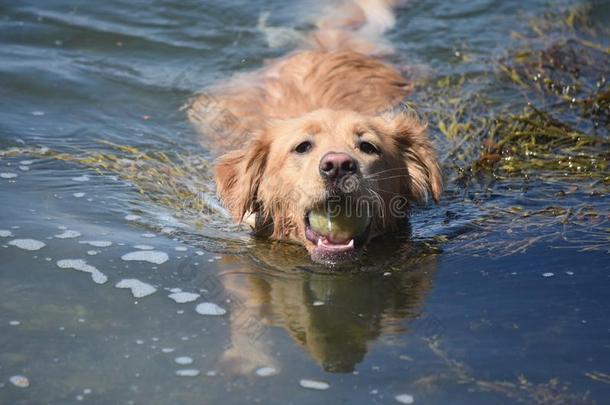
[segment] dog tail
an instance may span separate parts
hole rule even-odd
[[[328,8],[317,24],[318,29],[311,34],[310,41],[313,47],[324,51],[345,50],[350,50],[369,55],[374,54],[385,54],[393,52],[391,46],[385,41],[383,34],[395,25],[395,17],[393,11],[399,0],[344,0],[343,2]]]

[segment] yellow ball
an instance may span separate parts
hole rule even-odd
[[[338,242],[346,242],[355,237],[363,234],[366,230],[370,221],[370,214],[366,208],[360,209],[353,207],[346,207],[341,205],[331,206],[325,206],[312,210],[309,215],[309,223],[312,230],[320,235],[324,236],[333,241]]]

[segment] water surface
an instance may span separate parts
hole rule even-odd
[[[463,106],[469,119],[519,112],[530,102],[590,135],[608,139],[607,112],[587,117],[577,108],[518,86],[501,72],[523,47],[546,50],[553,44],[596,58],[597,66],[581,66],[581,79],[592,88],[606,90],[609,36],[551,26],[538,36],[530,22],[562,20],[547,15],[585,9],[589,27],[599,27],[610,18],[608,2],[548,1],[414,1],[398,10],[398,23],[389,36],[396,49],[395,61],[419,84],[412,99],[429,122],[445,165],[447,190],[440,206],[417,208],[412,217],[412,237],[392,236],[377,242],[363,261],[349,270],[329,272],[310,263],[299,247],[256,240],[230,223],[215,200],[209,170],[212,152],[200,145],[183,109],[195,93],[230,74],[258,67],[267,59],[285,53],[306,30],[315,2],[245,1],[127,1],[87,2],[52,0],[0,4],[0,167],[0,202],[0,403],[296,403],[397,403],[396,395],[409,395],[418,403],[605,403],[610,395],[610,345],[608,152],[604,143],[586,150],[592,167],[577,170],[566,158],[565,169],[532,166],[511,176],[500,170],[472,170],[486,137],[472,128],[451,139],[438,123]],[[141,298],[116,285],[124,279],[145,282],[156,291]],[[318,391],[301,387],[302,379],[328,383],[328,389]],[[150,251],[149,261],[124,260],[126,253]],[[82,259],[80,270],[57,264],[64,259]],[[194,300],[180,304],[168,296],[181,292],[192,293],[181,298]],[[14,386],[14,375],[28,378],[29,387]],[[598,48],[584,47],[573,38],[596,42]],[[38,250],[33,242],[13,242],[29,238],[46,244]],[[583,97],[580,89],[566,91],[570,97]],[[440,82],[462,83],[443,90]]]

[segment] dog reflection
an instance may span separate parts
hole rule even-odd
[[[220,276],[227,294],[232,297],[231,320],[231,347],[222,355],[221,366],[227,373],[250,374],[260,367],[272,367],[279,371],[283,366],[274,355],[274,345],[266,331],[269,326],[281,327],[286,330],[293,339],[300,344],[323,369],[330,372],[351,372],[365,357],[368,345],[383,334],[401,332],[404,328],[404,320],[416,315],[427,292],[430,288],[436,265],[434,256],[426,256],[401,263],[403,268],[385,276],[382,271],[353,274],[320,274],[301,272],[277,272],[261,271],[260,266],[250,265],[241,266]],[[278,251],[268,255],[278,260]]]

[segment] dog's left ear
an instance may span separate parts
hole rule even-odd
[[[257,208],[257,199],[258,189],[266,166],[269,149],[269,145],[262,134],[253,137],[249,143],[240,149],[229,152],[218,159],[214,169],[214,174],[217,186],[217,193],[222,202],[236,222],[241,223],[245,214],[255,212]]]
[[[401,155],[402,160],[406,166],[407,174],[402,181],[401,188],[403,192],[415,201],[419,203],[425,202],[429,194],[437,204],[441,197],[443,187],[442,182],[442,176],[434,147],[427,134],[427,125],[422,122],[415,113],[406,111],[394,111],[386,113],[379,117],[387,133],[391,136]]]

